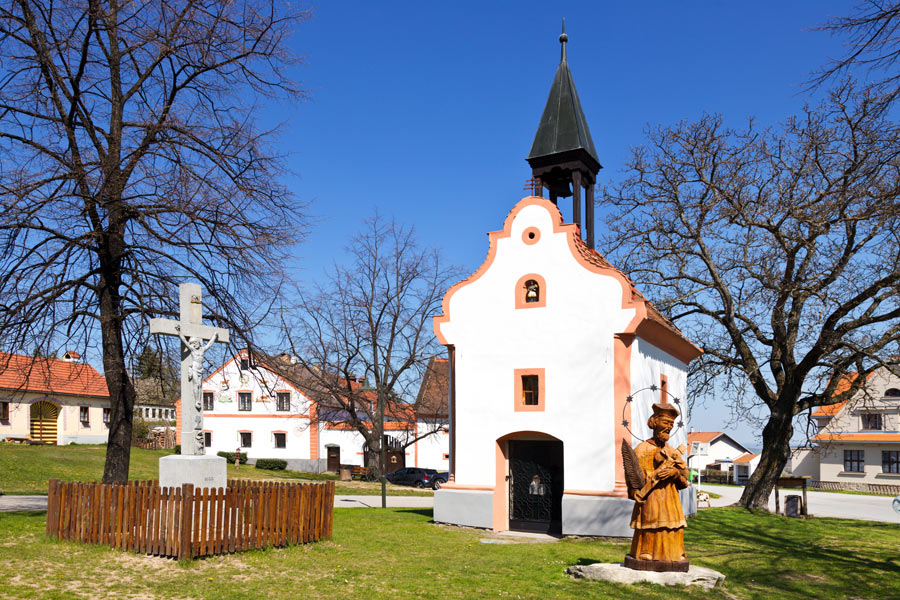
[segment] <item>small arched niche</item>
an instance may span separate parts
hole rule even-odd
[[[546,286],[544,278],[537,274],[532,273],[522,276],[517,282],[515,289],[515,305],[517,309],[524,308],[534,308],[546,306]]]

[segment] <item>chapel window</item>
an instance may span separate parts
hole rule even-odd
[[[210,411],[214,410],[214,396],[213,392],[203,392],[203,411]]]
[[[535,279],[530,279],[525,282],[524,286],[525,302],[528,303],[536,303],[540,302],[540,294],[541,292],[539,283]]]
[[[865,462],[864,455],[864,450],[844,450],[844,472],[864,472],[864,466]]]
[[[866,430],[882,431],[882,415],[879,413],[864,413],[861,415],[862,423],[861,429]]]
[[[539,377],[536,375],[522,375],[522,401],[524,406],[535,406],[539,405]]]

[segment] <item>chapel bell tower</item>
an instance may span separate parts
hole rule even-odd
[[[568,40],[563,23],[563,31],[559,38],[561,45],[561,58],[537,132],[527,160],[532,169],[533,183],[533,194],[542,197],[544,187],[549,193],[549,198],[555,205],[558,198],[573,197],[573,221],[578,224],[589,248],[594,248],[594,206],[593,191],[596,175],[601,167],[567,62],[566,45]],[[584,222],[582,225],[582,187],[584,191]]]

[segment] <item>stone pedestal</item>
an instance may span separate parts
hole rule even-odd
[[[185,455],[171,455],[159,459],[159,483],[161,487],[180,487],[186,483],[194,484],[195,489],[204,488],[226,488],[227,481],[226,460],[220,456],[202,455],[197,456]]]
[[[602,580],[624,584],[651,583],[670,586],[680,585],[689,586],[699,586],[706,589],[711,589],[721,584],[725,578],[723,574],[711,569],[692,565],[686,572],[661,572],[634,570],[626,567],[621,563],[596,563],[589,565],[580,565],[569,567],[566,571],[571,577]]]

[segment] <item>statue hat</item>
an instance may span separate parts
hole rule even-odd
[[[652,405],[653,415],[668,415],[674,418],[680,414],[676,407],[671,404],[667,404],[655,403]]]

